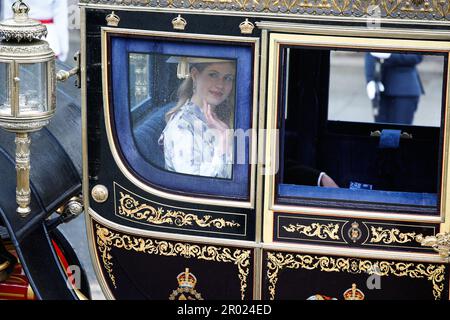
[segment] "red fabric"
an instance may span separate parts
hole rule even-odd
[[[41,19],[37,20],[43,24],[53,24],[54,22],[54,20],[52,19],[46,19],[40,20]]]
[[[73,276],[69,268],[69,264],[66,259],[62,251],[56,242],[52,239],[52,244],[63,267],[65,272],[67,275],[72,285],[73,285],[75,281],[72,277]]]

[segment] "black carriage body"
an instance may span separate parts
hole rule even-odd
[[[381,28],[371,28],[363,14],[369,8],[357,6],[333,9],[331,1],[323,8],[312,0],[309,7],[288,8],[259,4],[244,6],[240,3],[213,4],[208,2],[124,4],[120,1],[81,1],[82,17],[84,122],[84,189],[89,241],[97,274],[106,297],[121,299],[324,299],[332,298],[399,299],[449,299],[448,259],[418,241],[422,238],[448,232],[447,195],[448,140],[447,85],[449,47],[442,45],[449,36],[448,16],[427,15],[418,9],[381,9]],[[167,125],[167,112],[175,106],[173,81],[178,83],[176,64],[163,69],[173,57],[222,59],[236,64],[234,126],[255,132],[254,140],[245,142],[246,161],[242,167],[233,163],[231,179],[218,179],[198,174],[179,174],[168,170],[163,147],[157,143]],[[442,61],[440,122],[436,126],[404,124],[368,123],[330,118],[332,61],[335,53],[361,55],[372,51],[415,54],[423,52]],[[342,188],[334,192],[291,179],[298,167],[320,168],[333,176]],[[412,141],[401,135],[400,147],[382,147],[384,133],[393,131],[407,132]],[[140,88],[136,80],[143,72],[146,76],[143,103],[136,102]],[[406,166],[384,168],[373,163],[410,159]],[[272,168],[270,163],[280,165],[275,174],[264,174]],[[248,33],[239,28],[249,23],[255,27]],[[175,27],[176,22],[187,22],[183,31]],[[422,23],[434,19],[440,23]],[[380,280],[382,288],[373,288]],[[272,137],[271,129],[280,133]]]

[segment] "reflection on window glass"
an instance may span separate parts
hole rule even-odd
[[[31,64],[19,64],[19,78],[21,79],[19,85],[19,103],[20,113],[38,113],[48,111],[47,94],[47,63],[33,63]]]
[[[328,116],[330,120],[408,124],[423,126],[440,126],[443,77],[444,60],[443,56],[437,56],[408,53],[330,51],[330,94]]]
[[[285,199],[301,198],[351,202],[388,204],[430,208],[437,211],[439,186],[441,127],[441,116],[443,108],[443,78],[445,61],[443,56],[390,52],[365,52],[290,48],[283,51],[282,67],[285,71],[282,91],[287,94],[279,99],[282,105],[280,117],[281,139],[281,164],[278,188],[278,196]]]
[[[148,54],[142,54],[132,53],[129,55],[130,75],[130,81],[133,85],[130,86],[130,106],[132,110],[138,107],[138,105],[145,101],[145,100],[149,98],[149,84],[150,76],[149,78],[150,68],[150,58]]]
[[[131,109],[135,142],[141,154],[153,165],[171,171],[183,174],[230,179],[232,175],[233,143],[230,134],[234,121],[235,89],[235,80],[236,68],[234,60],[180,56],[172,56],[157,54],[149,54],[147,60],[152,62],[152,72],[145,78],[150,80],[147,84],[145,89],[139,87],[143,83],[138,81],[140,75],[134,74],[135,70],[130,68],[130,92],[136,93],[138,86],[141,92],[150,93],[151,98],[146,100],[138,110]]]
[[[9,80],[9,72],[10,64],[4,63],[0,63],[0,114],[11,115],[11,102]]]

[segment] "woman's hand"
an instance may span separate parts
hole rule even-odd
[[[204,100],[203,105],[204,114],[209,128],[216,130],[215,135],[218,141],[218,145],[221,149],[219,150],[221,154],[225,154],[230,147],[231,143],[229,143],[229,128],[227,124],[220,120],[212,109],[211,105]]]

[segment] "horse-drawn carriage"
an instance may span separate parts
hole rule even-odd
[[[123,1],[81,0],[81,111],[82,158],[77,158],[78,146],[67,141],[77,132],[62,127],[80,119],[74,114],[61,116],[51,124],[63,135],[42,130],[63,146],[52,153],[36,149],[34,205],[40,206],[25,225],[15,216],[13,196],[2,191],[3,220],[18,251],[53,258],[52,267],[62,275],[45,231],[46,217],[81,190],[77,168],[82,168],[82,189],[89,247],[95,271],[106,297],[112,299],[370,299],[428,299],[445,300],[449,298],[449,125],[448,87],[449,71],[450,5],[445,1],[417,0],[325,1]],[[76,297],[75,290],[60,288],[57,280],[44,288],[40,263],[24,255],[20,257],[38,297]],[[371,76],[369,57],[379,65],[376,83],[379,102],[367,97]],[[395,111],[403,116],[410,112],[410,120],[380,118],[380,114]],[[14,184],[9,170],[2,170],[7,190]],[[41,232],[44,243],[26,240]],[[421,88],[417,97],[410,92],[414,84]],[[12,140],[2,134],[2,141]]]

